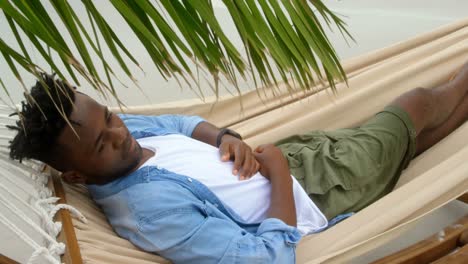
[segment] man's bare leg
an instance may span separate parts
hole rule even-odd
[[[409,115],[414,125],[417,135],[416,143],[418,147],[417,154],[432,146],[459,126],[465,121],[467,112],[465,96],[468,91],[468,64],[467,62],[453,80],[433,89],[418,88],[408,92],[395,99],[391,104],[403,108]]]
[[[447,136],[453,131],[462,125],[464,122],[468,120],[468,94],[466,94],[462,101],[456,108],[447,120],[437,127],[430,129],[424,129],[417,137],[416,155],[418,155],[426,150]]]

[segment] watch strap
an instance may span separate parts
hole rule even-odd
[[[242,139],[241,135],[236,132],[232,130],[227,128],[222,128],[218,134],[216,141],[216,146],[218,147],[220,146],[222,137],[227,134],[235,137],[241,140],[243,140]]]

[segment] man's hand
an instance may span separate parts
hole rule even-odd
[[[257,172],[260,166],[253,155],[250,147],[240,139],[228,134],[224,134],[221,139],[221,143],[217,147],[217,138],[220,132],[220,130],[215,126],[207,122],[202,122],[197,125],[192,133],[192,138],[206,143],[219,148],[222,161],[234,160],[233,173],[236,176],[240,174],[240,180],[247,179]]]
[[[219,149],[222,161],[234,160],[234,164],[232,173],[235,175],[239,175],[240,173],[239,179],[242,180],[247,179],[253,176],[259,169],[260,165],[255,158],[250,147],[246,143],[239,139],[227,134],[222,137],[221,142]]]
[[[290,175],[288,162],[284,156],[279,148],[272,144],[259,145],[255,150],[253,154],[258,162],[260,163],[260,173],[265,177],[269,179],[275,175]]]

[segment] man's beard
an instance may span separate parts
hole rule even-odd
[[[126,166],[118,169],[118,171],[113,172],[107,176],[101,181],[95,184],[99,185],[103,185],[113,181],[127,176],[134,171],[138,169],[137,167],[142,157],[142,149],[140,145],[136,142],[135,149],[136,154],[136,158],[133,160]],[[131,156],[129,153],[125,156]]]

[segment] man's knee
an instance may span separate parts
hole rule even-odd
[[[400,95],[397,99],[392,102],[392,105],[395,105],[401,108],[407,112],[413,122],[417,133],[419,134],[420,131],[427,126],[428,120],[432,120],[433,115],[436,101],[433,94],[431,89],[419,87]]]
[[[409,103],[414,107],[418,108],[421,111],[423,111],[425,116],[432,113],[434,106],[436,102],[431,89],[424,88],[420,87],[418,87],[408,92],[408,97],[410,101]]]

